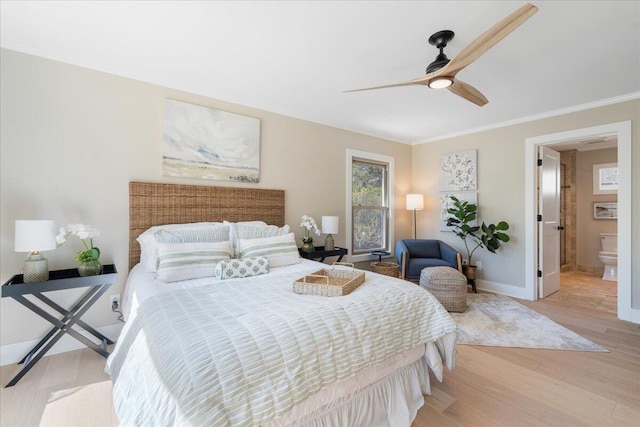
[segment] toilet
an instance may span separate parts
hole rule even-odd
[[[617,234],[611,233],[600,233],[601,247],[598,256],[599,260],[604,264],[604,271],[603,280],[613,281],[617,281]]]

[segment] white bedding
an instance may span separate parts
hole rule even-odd
[[[306,260],[301,264],[273,269],[269,274],[252,278],[221,280],[206,278],[168,284],[155,281],[138,266],[131,272],[124,299],[125,314],[128,321],[107,366],[114,382],[114,403],[122,425],[249,425],[268,424],[281,425],[308,420],[309,413],[321,413],[327,404],[371,386],[403,366],[420,371],[422,361],[430,366],[441,380],[443,361],[451,370],[455,357],[456,323],[429,293],[411,283],[368,272],[366,282],[349,296],[331,298],[296,294],[291,290],[294,279],[326,265]],[[422,381],[422,392],[428,392],[428,379]]]

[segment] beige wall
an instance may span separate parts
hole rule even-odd
[[[1,50],[1,167],[0,280],[5,281],[20,271],[25,254],[13,251],[14,223],[15,219],[51,219],[61,226],[73,222],[87,223],[97,227],[102,234],[95,242],[102,252],[101,259],[104,263],[114,262],[120,272],[118,284],[106,294],[122,291],[126,277],[128,258],[128,182],[134,180],[206,185],[245,186],[286,190],[286,220],[298,236],[302,235],[298,220],[305,213],[319,221],[322,215],[340,215],[340,232],[335,238],[338,245],[345,245],[346,148],[393,156],[395,160],[396,227],[394,231],[397,239],[411,235],[411,214],[404,209],[404,196],[411,188],[411,146],[379,139],[170,89],[7,50]],[[220,181],[192,180],[164,177],[161,172],[163,103],[164,98],[171,98],[259,118],[261,122],[261,159],[260,184],[251,185]],[[14,301],[4,298],[1,303],[0,343],[4,345],[39,338],[47,328],[46,324]],[[59,249],[45,253],[52,269],[75,267],[73,256],[82,246],[76,238]],[[110,310],[107,294],[85,316],[88,323],[98,326],[116,323],[116,316]],[[55,296],[63,303],[76,297],[69,291]]]
[[[595,220],[593,216],[593,202],[617,202],[617,195],[593,195],[593,164],[617,163],[617,148],[610,149],[577,152],[576,161],[577,207],[577,264],[579,270],[602,272],[603,265],[598,259],[598,254],[600,250],[600,238],[599,233],[617,233],[617,220]]]
[[[525,145],[526,138],[623,121],[632,120],[632,231],[632,260],[637,260],[640,253],[640,100],[636,99],[597,108],[529,122],[414,146],[413,155],[413,191],[425,194],[426,208],[419,215],[418,233],[420,237],[442,238],[460,250],[464,249],[462,243],[454,234],[438,231],[438,159],[441,154],[474,149],[478,149],[478,200],[480,220],[493,222],[504,219],[510,223],[511,242],[503,246],[495,256],[486,251],[473,258],[482,261],[484,270],[479,273],[480,279],[486,281],[486,285],[497,289],[518,291],[525,286],[525,244],[524,240],[525,214]],[[640,263],[632,261],[632,307],[640,308]]]

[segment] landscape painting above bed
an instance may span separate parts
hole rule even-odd
[[[166,99],[164,108],[163,163],[163,175],[170,176],[248,182],[255,183],[259,182],[260,147],[260,120],[254,118],[178,101]]]

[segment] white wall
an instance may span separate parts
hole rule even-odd
[[[61,226],[73,222],[86,223],[97,227],[103,233],[94,242],[101,250],[102,263],[115,263],[120,274],[118,284],[108,294],[122,291],[127,274],[128,254],[128,182],[133,180],[206,185],[241,186],[282,189],[286,191],[286,221],[299,236],[303,235],[298,223],[303,214],[314,216],[318,222],[322,215],[339,215],[341,231],[334,237],[337,245],[345,245],[346,151],[348,147],[395,157],[396,239],[411,235],[411,215],[404,208],[404,196],[410,189],[411,169],[410,146],[341,130],[246,107],[115,76],[3,49],[0,57],[1,71],[0,197],[1,201],[0,236],[0,280],[5,281],[20,271],[25,254],[13,251],[14,223],[15,219],[51,219]],[[165,97],[259,118],[261,122],[261,167],[259,184],[241,184],[225,181],[193,180],[163,177],[161,167],[163,104]],[[2,346],[39,338],[49,326],[45,322],[12,300],[3,297],[0,307],[0,342]],[[45,253],[52,269],[75,267],[74,255],[82,246],[76,238],[55,251]],[[116,315],[111,312],[107,294],[84,317],[89,324],[97,327],[116,323]],[[64,291],[53,296],[62,302],[71,302],[79,293]]]

